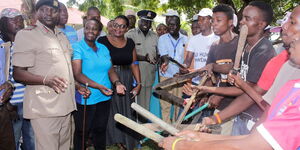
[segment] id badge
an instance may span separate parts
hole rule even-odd
[[[253,127],[255,124],[255,122],[251,120],[248,120],[247,127],[248,130],[250,131]]]

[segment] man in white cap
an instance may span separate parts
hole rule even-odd
[[[128,32],[131,28],[132,29],[135,28],[136,20],[136,15],[135,11],[131,10],[133,9],[129,9],[125,11],[125,15],[129,20]]]
[[[198,23],[198,15],[197,14],[193,16],[192,21],[191,28],[193,37],[194,36],[198,34],[201,33],[200,27]]]
[[[186,57],[184,61],[184,66],[185,64],[187,68],[189,68],[193,59],[194,59],[194,69],[198,69],[204,67],[206,62],[208,53],[211,45],[213,45],[211,44],[220,38],[212,32],[211,23],[212,15],[213,13],[211,9],[207,8],[204,8],[200,10],[201,11],[197,14],[198,16],[198,22],[201,32],[201,34],[196,35],[191,38],[188,43],[187,49],[187,53]],[[195,78],[194,77],[193,82],[198,83],[199,83],[199,78]],[[182,74],[183,73],[187,73],[189,71],[181,69]]]
[[[169,20],[174,17],[179,17],[180,19],[179,13],[175,10],[169,9],[168,8],[167,13],[166,13],[161,16],[165,16],[166,17],[165,22],[167,25],[169,21]],[[180,30],[179,32],[184,35],[187,36],[187,32],[185,30],[181,29]]]

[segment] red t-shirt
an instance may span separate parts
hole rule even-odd
[[[261,125],[257,127],[257,130],[270,145],[276,150],[298,150],[300,147],[300,79],[292,80],[286,83],[280,90],[273,102],[269,110],[267,120]]]
[[[265,67],[259,80],[257,84],[259,87],[265,90],[269,90],[269,89],[272,85],[279,71],[282,66],[288,59],[289,58],[287,50],[285,50],[280,53],[280,54],[275,57],[274,57],[269,61]]]

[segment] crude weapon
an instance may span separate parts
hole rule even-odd
[[[248,33],[248,27],[245,25],[244,24],[241,28],[239,37],[237,49],[236,53],[235,60],[233,68],[233,73],[237,74],[239,70],[241,58],[244,47]]]
[[[118,122],[135,131],[143,135],[148,138],[149,138],[158,143],[159,142],[164,138],[164,137],[158,134],[144,126],[137,123],[120,114],[116,113],[118,114],[115,114],[114,119]]]
[[[176,128],[181,124],[186,114],[190,108],[199,91],[198,89],[197,91],[193,93],[193,94],[190,98],[188,102],[185,106],[183,111],[180,115],[176,122],[175,127]],[[207,72],[206,72],[204,76],[202,78],[198,86],[200,86],[204,85],[207,79],[209,78]]]
[[[142,107],[139,105],[135,103],[132,103],[131,106],[132,110],[133,109],[140,114],[146,118],[160,126],[161,128],[170,133],[173,135],[174,135],[179,132],[179,130],[170,125],[154,115],[147,110]]]

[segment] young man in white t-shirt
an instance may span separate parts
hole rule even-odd
[[[200,26],[201,34],[198,34],[190,38],[190,39],[187,46],[187,53],[186,57],[184,61],[184,66],[185,64],[188,69],[191,65],[191,63],[194,57],[194,69],[198,69],[203,67],[207,64],[206,63],[207,58],[210,47],[213,43],[219,39],[219,37],[214,34],[211,27],[211,23],[212,15],[213,13],[211,9],[207,8],[202,8],[198,14],[198,22]],[[198,83],[199,83],[199,77],[193,78],[193,82]],[[182,69],[180,70],[183,74],[187,72],[187,70]]]

